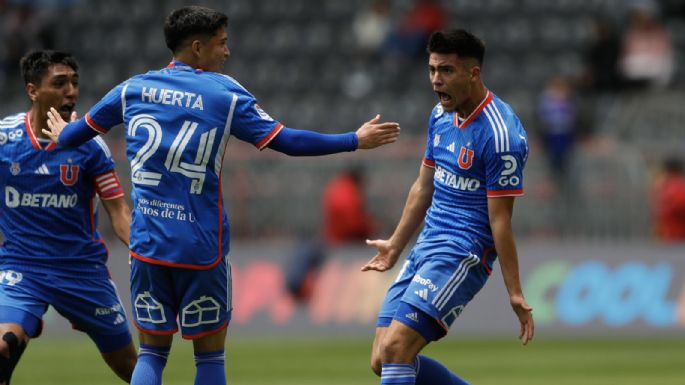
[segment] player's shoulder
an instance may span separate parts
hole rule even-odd
[[[95,157],[98,157],[103,155],[110,160],[112,158],[112,154],[109,148],[105,142],[100,136],[96,136],[81,146],[79,146],[83,148],[84,152]]]
[[[1,119],[0,120],[0,130],[4,130],[16,128],[24,124],[26,114],[27,113],[23,112],[18,114],[10,115]]]
[[[248,90],[239,82],[234,78],[226,74],[219,73],[215,72],[208,72],[204,74],[210,79],[220,85],[227,90],[233,93],[252,96]]]
[[[495,95],[493,94],[491,102],[483,108],[482,115],[486,118],[479,120],[484,127],[481,132],[488,147],[486,148],[497,153],[505,153],[521,151],[527,151],[527,135],[519,119],[510,105]]]
[[[444,109],[441,103],[437,103],[433,108],[431,112],[430,118],[431,122],[432,122],[440,118],[444,115]]]

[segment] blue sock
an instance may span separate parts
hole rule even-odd
[[[414,366],[407,364],[382,364],[381,385],[415,385],[416,377]]]
[[[134,385],[161,385],[162,381],[162,373],[167,361],[170,349],[170,347],[160,347],[141,344],[139,351],[138,359],[132,375],[131,384]]]
[[[416,385],[429,385],[434,384],[457,385],[469,385],[468,383],[450,371],[440,363],[437,361],[425,356],[419,355],[416,359]],[[447,382],[448,378],[451,382]]]
[[[224,349],[218,351],[203,353],[195,353],[196,371],[195,385],[226,385],[225,360]]]

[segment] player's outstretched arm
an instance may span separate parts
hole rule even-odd
[[[318,156],[350,151],[373,148],[396,141],[399,134],[399,123],[378,123],[380,116],[376,117],[365,123],[355,132],[350,132],[342,134],[322,134],[317,132],[283,127],[267,146],[272,149],[293,156]]]
[[[403,250],[424,219],[426,212],[432,201],[432,196],[434,188],[433,183],[434,168],[422,165],[418,177],[411,188],[400,220],[392,236],[387,240],[367,240],[367,245],[377,248],[378,253],[360,269],[366,271],[373,270],[382,272],[392,268],[396,263]]]
[[[400,127],[399,123],[393,122],[384,122],[380,123],[380,115],[376,115],[376,116],[362,125],[356,132],[359,149],[370,149],[395,142],[400,134]]]
[[[532,309],[525,301],[520,282],[519,273],[518,258],[512,229],[511,220],[513,212],[514,197],[498,197],[496,198],[488,198],[488,206],[489,218],[492,231],[505,285],[509,294],[511,307],[519,319],[520,325],[520,333],[519,338],[525,346],[534,337],[534,322],[532,313]]]
[[[68,125],[55,109],[51,108],[48,112],[48,118],[47,122],[49,130],[42,129],[42,132],[48,136],[52,141],[64,147],[76,147],[97,136],[98,132],[92,129],[87,123],[85,118],[76,120],[76,115],[72,114],[72,120]]]

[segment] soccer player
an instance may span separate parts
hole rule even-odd
[[[85,332],[93,340],[106,362],[121,379],[129,382],[136,362],[136,354],[125,313],[106,265],[108,251],[96,228],[98,197],[102,202],[117,236],[128,246],[131,217],[130,209],[124,198],[109,150],[101,139],[96,138],[75,149],[58,148],[41,131],[46,128],[46,112],[53,107],[63,119],[75,118],[74,110],[79,92],[78,64],[69,53],[55,51],[34,51],[21,58],[21,70],[32,108],[27,112],[0,119],[0,184],[3,196],[0,205],[0,228],[6,239],[0,250],[0,384],[8,385],[14,369],[30,338],[38,338],[42,329],[42,318],[49,305],[70,321],[75,329]]]
[[[418,354],[426,345],[443,337],[467,304],[484,285],[498,256],[511,305],[520,322],[520,338],[524,345],[533,337],[534,327],[531,309],[526,303],[520,285],[517,254],[511,226],[514,198],[523,194],[523,170],[528,154],[526,133],[511,108],[485,87],[480,77],[485,45],[477,38],[463,29],[433,33],[428,43],[430,80],[439,100],[429,119],[428,141],[419,175],[411,188],[400,220],[392,236],[386,240],[372,240],[366,242],[377,249],[377,253],[361,270],[385,271],[393,267],[410,239],[425,218],[425,226],[393,285],[389,289],[379,314],[371,361],[372,370],[381,377],[381,384],[467,384],[438,362]]]
[[[121,123],[127,128],[127,154],[131,164],[133,212],[130,253],[133,258],[131,292],[135,324],[140,332],[139,360],[134,372],[132,384],[159,384],[179,320],[182,337],[193,340],[197,385],[225,384],[224,343],[231,312],[230,266],[227,255],[229,248],[229,224],[223,205],[221,176],[223,159],[230,134],[263,150],[267,147],[290,155],[320,155],[371,148],[396,141],[399,131],[398,123],[379,123],[379,116],[362,125],[356,132],[330,135],[288,128],[271,118],[256,102],[255,98],[234,79],[221,73],[228,55],[226,15],[208,8],[191,6],[175,10],[167,18],[164,28],[166,43],[174,56],[167,68],[132,77],[114,88],[81,119],[67,126],[55,111],[49,114],[51,131],[45,131],[62,146],[76,145]]]

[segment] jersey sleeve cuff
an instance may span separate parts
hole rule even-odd
[[[521,189],[517,189],[519,190],[488,190],[487,192],[487,196],[490,197],[512,197],[523,196],[525,192]]]
[[[85,116],[85,121],[88,126],[92,129],[100,134],[105,134],[109,131],[108,130],[94,122],[89,112]]]
[[[435,168],[435,161],[424,158],[422,162],[422,165],[430,168]]]
[[[257,149],[261,150],[265,149],[272,140],[280,133],[284,126],[280,123],[277,123],[275,127],[271,130],[271,132],[267,135],[260,141],[256,144]]]

